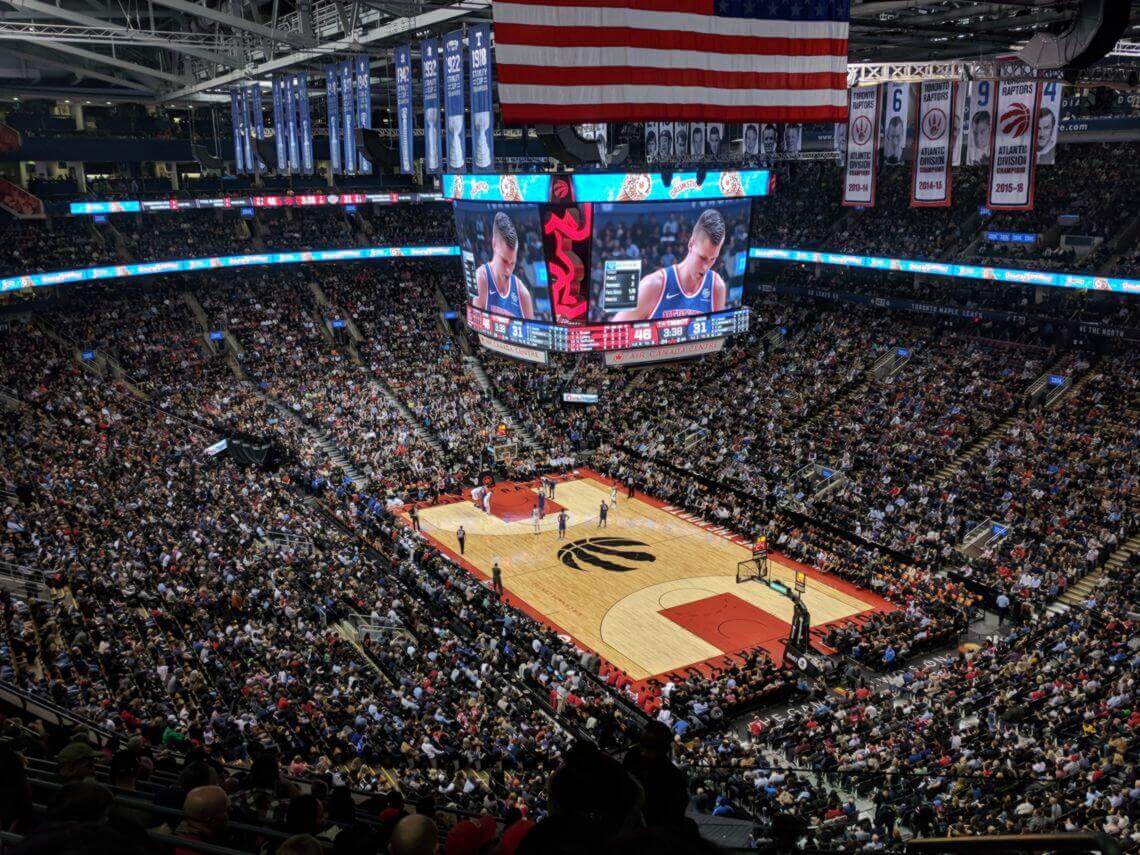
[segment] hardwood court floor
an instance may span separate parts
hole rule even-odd
[[[547,512],[536,535],[530,516],[518,520],[520,507],[529,508],[537,498],[537,485],[501,483],[494,488],[491,515],[478,510],[467,500],[420,509],[422,533],[479,576],[489,578],[494,561],[499,560],[509,601],[592,649],[636,681],[761,645],[779,658],[789,630],[793,603],[759,582],[736,583],[736,564],[751,556],[748,548],[708,525],[648,497],[629,499],[620,487],[617,507],[610,510],[607,528],[599,528],[599,505],[610,497],[610,485],[596,473],[580,470],[557,485],[554,500],[570,514],[566,540],[558,539],[556,513]],[[843,581],[811,570],[803,600],[816,627],[869,611],[891,609],[888,603]],[[797,564],[778,555],[770,560],[770,574],[792,588]],[[461,524],[467,533],[465,553],[460,560],[455,532]],[[496,514],[499,505],[506,520]]]

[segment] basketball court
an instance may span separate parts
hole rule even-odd
[[[760,581],[737,582],[737,564],[751,557],[750,547],[719,526],[642,495],[630,500],[619,486],[617,507],[610,509],[606,527],[599,527],[600,504],[610,499],[610,481],[589,470],[581,469],[559,480],[536,534],[530,512],[538,499],[538,483],[499,483],[493,488],[491,514],[478,510],[466,496],[419,510],[423,535],[480,578],[489,578],[494,561],[500,562],[506,599],[639,680],[714,661],[760,646],[779,659],[790,630],[793,602]],[[873,593],[775,554],[769,556],[769,579],[792,590],[797,569],[807,576],[802,598],[815,628],[894,607]],[[557,517],[564,507],[569,517],[565,539],[559,539]],[[461,557],[455,532],[461,524],[466,532],[466,551]]]

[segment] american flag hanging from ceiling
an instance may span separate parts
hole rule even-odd
[[[661,120],[792,122],[836,122],[845,120],[849,0],[493,0],[493,15],[499,96],[504,124]]]

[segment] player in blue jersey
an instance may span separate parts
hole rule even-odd
[[[533,302],[528,288],[513,272],[516,266],[518,251],[518,235],[510,218],[503,212],[497,212],[493,220],[492,247],[493,256],[491,261],[480,266],[476,274],[477,294],[475,306],[492,314],[528,319],[534,319]]]
[[[618,312],[612,316],[611,321],[633,321],[697,315],[720,311],[725,307],[727,288],[723,278],[712,269],[716,263],[726,238],[726,226],[722,215],[715,208],[708,208],[701,213],[693,228],[685,258],[679,263],[653,272],[642,278],[639,284],[637,304],[635,308]]]

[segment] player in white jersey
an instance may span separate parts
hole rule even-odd
[[[534,311],[532,297],[526,285],[513,273],[517,262],[518,248],[518,237],[515,227],[506,213],[500,211],[494,216],[492,234],[492,260],[480,266],[476,274],[477,294],[475,306],[490,313],[534,320]]]
[[[722,277],[712,269],[716,263],[726,238],[726,225],[719,211],[708,207],[700,215],[692,230],[685,258],[679,263],[653,272],[642,278],[639,284],[637,307],[615,313],[610,320],[617,322],[698,315],[724,310],[726,301],[727,287]]]

